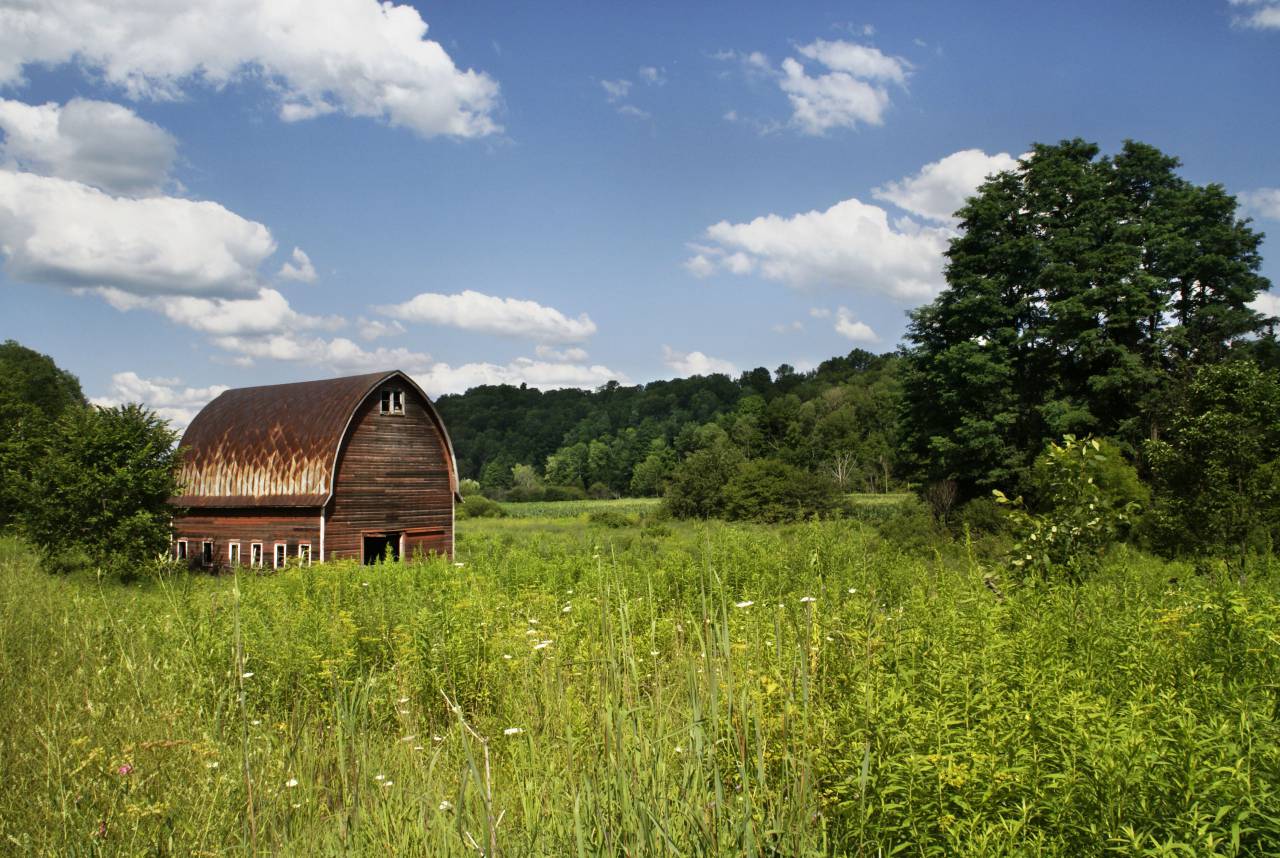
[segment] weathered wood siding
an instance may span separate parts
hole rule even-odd
[[[285,542],[289,561],[297,560],[299,544],[310,543],[313,562],[319,558],[320,522],[320,508],[312,510],[230,509],[191,510],[188,514],[175,517],[173,524],[175,549],[179,540],[188,540],[188,561],[192,568],[201,568],[202,543],[207,540],[213,541],[213,569],[228,568],[228,547],[230,542],[240,542],[241,566],[248,566],[251,558],[251,543],[263,543],[263,568],[272,568],[274,545],[278,542]]]
[[[339,456],[333,499],[326,522],[325,559],[361,558],[364,533],[404,532],[404,556],[411,559],[419,549],[423,553],[452,554],[453,502],[449,455],[442,434],[416,392],[393,380],[374,391],[357,410]],[[401,389],[406,397],[404,414],[380,414],[381,390]]]

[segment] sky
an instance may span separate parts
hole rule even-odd
[[[432,397],[487,383],[591,387],[787,363],[802,370],[856,347],[889,352],[901,342],[910,311],[938,295],[953,213],[988,174],[1008,168],[1034,143],[1081,137],[1112,153],[1134,138],[1181,158],[1187,180],[1224,185],[1258,229],[1280,237],[1280,0],[1165,0],[1161,2],[593,3],[410,3],[367,0],[0,0],[0,336],[53,356],[99,405],[140,400],[181,427],[221,389],[392,369],[409,371]],[[1280,284],[1280,244],[1263,242],[1263,274]],[[1280,314],[1280,285],[1256,306]]]

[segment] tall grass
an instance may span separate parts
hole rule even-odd
[[[185,576],[134,586],[46,575],[19,544],[0,541],[0,851],[20,854],[355,855],[929,855],[1274,854],[1280,846],[1280,599],[1271,579],[1238,586],[1130,554],[1116,555],[1099,577],[1078,588],[987,588],[987,569],[961,552],[909,558],[853,523],[813,524],[774,529],[719,525],[677,528],[669,535],[526,529],[513,541],[508,523],[467,523],[456,564],[441,560],[373,568],[335,564],[238,579]]]

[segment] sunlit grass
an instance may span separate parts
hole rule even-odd
[[[777,527],[677,525],[664,533],[509,520],[465,523],[456,559],[372,568],[337,564],[238,579],[185,576],[133,586],[48,576],[16,542],[0,544],[0,854],[532,855],[1081,854],[1271,854],[1280,836],[1279,598],[1269,579],[1239,587],[1123,552],[1082,588],[1020,589],[958,550],[907,558],[854,523]],[[989,573],[999,577],[1004,602],[983,583]]]

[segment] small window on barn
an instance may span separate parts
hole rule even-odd
[[[381,406],[380,411],[384,414],[404,414],[404,399],[402,390],[394,389],[384,389],[381,393]]]
[[[278,569],[284,566],[287,560],[287,551],[285,543],[276,543],[274,549],[274,567]]]
[[[263,564],[263,545],[259,542],[251,543],[251,556],[250,565],[253,567],[261,567]]]
[[[310,543],[300,543],[298,547],[298,556],[300,564],[304,566],[311,566],[311,547]]]
[[[240,565],[241,561],[241,544],[237,541],[228,543],[228,559],[229,565],[235,567]]]
[[[186,560],[188,557],[188,542],[185,540],[178,540],[176,544],[175,554],[176,560]]]
[[[203,566],[211,566],[213,563],[213,542],[209,540],[202,541],[202,550],[201,561]]]

